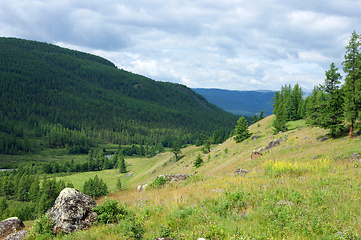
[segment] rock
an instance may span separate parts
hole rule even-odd
[[[252,137],[253,142],[254,141],[258,139],[260,137],[257,135],[253,136]]]
[[[347,138],[343,138],[341,139],[342,141],[349,140]]]
[[[360,154],[356,153],[353,153],[351,157],[351,161],[356,161],[360,159]]]
[[[234,173],[235,176],[240,175],[244,175],[248,173],[249,173],[249,171],[244,169],[237,169]]]
[[[148,184],[143,184],[145,185],[138,185],[137,190],[140,192],[144,191],[144,189],[145,191]]]
[[[322,138],[318,141],[323,142],[329,139],[328,137],[324,137]]]
[[[154,240],[173,240],[170,238],[166,238],[160,237],[162,238],[157,238]]]
[[[18,218],[17,217],[13,217],[4,220],[0,222],[0,238],[7,236],[7,235],[16,232],[14,231],[18,231],[25,227],[24,223]]]
[[[28,235],[28,231],[24,230],[20,230],[22,231],[18,231],[11,234],[4,238],[4,240],[21,240],[25,239]]]
[[[55,202],[53,207],[46,212],[52,220],[53,220],[55,224],[53,230],[55,232],[61,232],[68,233],[77,231],[79,229],[83,229],[88,227],[97,220],[97,213],[92,210],[92,208],[96,207],[96,203],[93,199],[86,195],[73,188],[64,188],[60,193]]]
[[[267,129],[272,126],[270,125],[269,125],[264,129]]]
[[[286,200],[280,200],[280,201],[276,203],[276,205],[283,206],[290,206],[294,205],[294,203],[290,201]]]
[[[157,177],[157,178],[161,176],[163,176],[163,177],[168,179],[170,181],[181,181],[185,180],[191,176],[193,175],[191,174],[177,174],[173,175],[161,175]],[[198,172],[197,170],[196,172]]]
[[[270,142],[268,146],[268,149],[267,150],[276,146],[280,145],[280,141],[278,140],[274,140]]]
[[[251,159],[253,160],[254,159],[262,156],[262,153],[255,151],[253,151],[251,155]]]

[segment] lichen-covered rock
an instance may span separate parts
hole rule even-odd
[[[251,160],[253,160],[254,159],[262,156],[262,153],[255,151],[253,151],[251,155]]]
[[[22,231],[18,231],[11,234],[4,238],[4,240],[20,240],[25,239],[28,235],[28,231],[24,230],[20,230]]]
[[[249,173],[249,171],[244,169],[237,169],[234,173],[235,176],[240,175],[244,175],[248,173]]]
[[[18,218],[17,217],[13,217],[4,220],[0,222],[0,237],[4,237],[13,232],[18,231],[25,227],[24,223]]]
[[[79,229],[83,229],[89,226],[97,220],[97,214],[91,209],[96,207],[96,202],[91,198],[75,189],[71,188],[64,188],[61,192],[55,202],[53,207],[46,212],[55,223],[54,232],[63,232],[67,233],[76,231]]]

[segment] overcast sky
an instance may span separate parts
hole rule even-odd
[[[325,72],[333,61],[343,74],[341,63],[350,35],[354,31],[361,34],[361,0],[219,0],[193,0],[189,1],[169,0],[35,0],[0,1],[0,36],[28,39],[51,43],[64,47],[87,52],[101,56],[115,63],[119,68],[143,75],[156,80],[180,83],[192,88],[216,88],[238,90],[278,90],[285,84],[300,84],[305,91],[311,91],[313,86],[323,82]]]

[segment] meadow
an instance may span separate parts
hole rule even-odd
[[[78,174],[64,177],[73,182],[75,186],[81,186],[83,180],[96,174],[106,182],[110,189],[114,189],[117,177],[121,178],[123,189],[119,191],[112,191],[108,196],[96,200],[100,205],[110,200],[115,200],[133,217],[125,217],[117,224],[99,224],[85,231],[80,231],[72,235],[60,236],[56,238],[67,239],[153,239],[159,237],[168,237],[174,239],[197,239],[201,237],[208,239],[361,239],[361,211],[359,207],[361,194],[361,173],[358,161],[350,161],[353,153],[361,153],[361,137],[350,139],[347,136],[323,141],[318,140],[326,135],[327,131],[319,128],[306,126],[303,120],[289,123],[290,131],[272,135],[271,116],[250,127],[250,132],[259,137],[255,140],[250,139],[238,144],[232,139],[228,139],[225,143],[214,146],[209,154],[202,153],[200,147],[191,146],[182,150],[184,156],[176,162],[172,153],[166,152],[151,158],[126,158],[129,173],[121,174],[113,170],[99,172]],[[170,182],[159,188],[149,187],[140,193],[136,189],[139,184],[151,183],[158,175],[165,174],[189,174],[194,176],[182,182]],[[280,145],[263,152],[261,157],[251,160],[251,152],[266,146],[274,139],[283,139]],[[205,164],[198,168],[193,167],[193,162],[200,152]],[[246,169],[250,173],[234,176],[234,171],[239,168]]]

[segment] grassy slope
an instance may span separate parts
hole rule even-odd
[[[361,234],[361,213],[357,203],[361,200],[359,171],[350,160],[351,155],[356,152],[361,153],[361,138],[330,139],[322,143],[316,139],[324,136],[328,131],[318,128],[306,127],[302,121],[290,123],[290,127],[301,127],[272,137],[272,128],[270,127],[273,116],[269,116],[260,122],[259,128],[256,123],[250,127],[250,132],[261,136],[256,141],[249,140],[238,144],[230,138],[223,144],[214,146],[210,154],[211,158],[208,163],[208,155],[201,155],[206,163],[198,169],[193,168],[192,163],[200,152],[200,148],[192,146],[183,150],[184,157],[178,162],[173,162],[173,155],[169,152],[157,155],[153,158],[125,158],[129,164],[128,169],[136,175],[131,177],[111,171],[100,174],[113,190],[117,176],[122,176],[122,182],[126,190],[111,193],[110,197],[125,203],[140,216],[144,216],[145,239],[153,239],[163,233],[161,225],[168,226],[173,237],[179,239],[195,239],[202,236],[208,239],[243,239],[253,238],[260,239],[308,239],[317,238],[340,239]],[[136,192],[137,185],[151,182],[157,175],[167,174],[193,173],[197,170],[196,178],[179,183],[171,183],[161,189],[149,189],[143,192]],[[309,163],[316,168],[296,175],[289,171],[283,177],[265,173],[267,160],[280,160],[284,163],[293,163],[293,166]],[[113,239],[117,233],[103,226],[93,228],[87,232],[78,232],[78,238],[99,237],[106,239]],[[254,160],[250,158],[251,152],[265,146],[273,139],[285,138],[288,135],[288,139],[269,151],[263,152],[263,156]],[[244,193],[245,207],[232,208],[230,197],[223,192],[240,191]],[[252,171],[244,177],[234,177],[233,173],[238,167]],[[292,200],[295,206],[280,208],[276,203],[281,200]],[[86,173],[79,178],[87,178]],[[320,163],[319,159],[328,160]],[[211,222],[218,222],[216,226]]]

